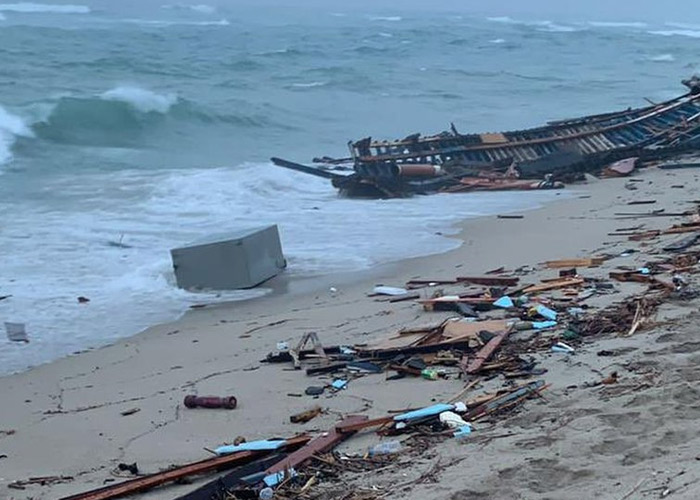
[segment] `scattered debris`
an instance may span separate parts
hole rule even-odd
[[[305,423],[311,420],[322,413],[323,409],[319,406],[315,406],[315,407],[300,413],[290,416],[290,422],[295,423]]]
[[[140,408],[134,407],[136,408],[133,408],[126,410],[120,412],[120,415],[125,416],[126,416],[132,415],[140,411]]]

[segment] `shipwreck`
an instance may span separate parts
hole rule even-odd
[[[378,141],[369,137],[348,143],[350,156],[345,158],[315,157],[309,166],[278,158],[272,158],[274,165],[329,179],[346,196],[388,198],[440,192],[455,192],[475,190],[544,189],[563,187],[561,181],[573,181],[587,172],[594,173],[619,160],[633,157],[645,161],[662,159],[695,149],[700,143],[700,77],[694,76],[682,82],[689,90],[682,95],[667,101],[615,112],[549,122],[544,126],[530,129],[495,133],[461,134],[452,123],[449,130],[428,137],[417,133],[400,140]]]

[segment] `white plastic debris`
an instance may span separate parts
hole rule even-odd
[[[440,422],[446,425],[451,429],[455,429],[470,425],[465,421],[457,414],[451,411],[447,411],[440,413],[439,418]]]
[[[383,286],[376,286],[373,290],[374,294],[394,296],[398,296],[407,294],[408,292],[406,289],[397,287]]]

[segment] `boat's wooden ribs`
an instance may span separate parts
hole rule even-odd
[[[510,132],[460,135],[455,130],[437,135],[421,138],[418,133],[403,140],[389,142],[385,141],[379,142],[366,139],[351,144],[351,152],[356,163],[375,164],[425,163],[442,164],[446,162],[505,162],[513,160],[519,163],[531,161],[559,152],[577,152],[582,155],[596,155],[624,148],[644,147],[656,144],[660,145],[677,144],[685,140],[696,140],[700,117],[700,96],[696,94],[686,94],[675,99],[647,107],[556,122],[550,122],[549,126]]]

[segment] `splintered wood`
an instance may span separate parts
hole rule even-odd
[[[549,261],[545,262],[545,267],[553,269],[560,268],[583,267],[591,267],[600,266],[605,260],[605,258],[579,258],[556,260]]]

